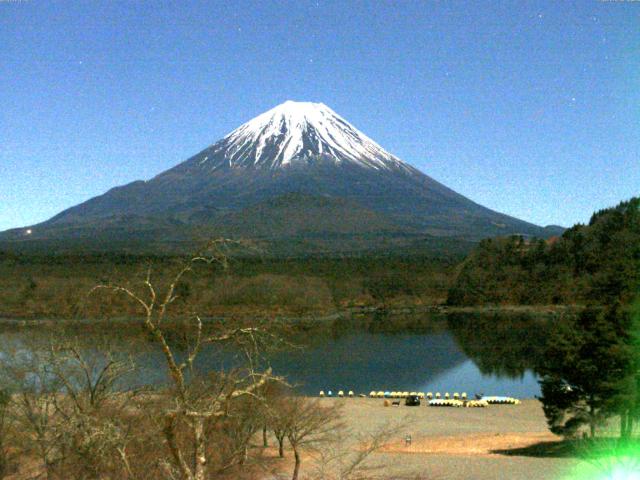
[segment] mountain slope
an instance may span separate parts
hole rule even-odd
[[[76,238],[98,235],[120,241],[152,232],[156,239],[189,239],[197,232],[204,234],[219,232],[248,237],[267,235],[272,239],[326,234],[357,235],[413,235],[452,236],[475,240],[489,236],[512,234],[549,236],[543,228],[485,208],[444,186],[388,152],[322,103],[286,102],[242,125],[208,148],[148,181],[139,181],[120,187],[62,212],[44,223],[30,227],[29,240]],[[0,240],[26,240],[26,229],[17,229],[0,234]],[[286,208],[273,200],[286,198]]]

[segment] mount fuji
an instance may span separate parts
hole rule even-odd
[[[213,235],[254,238],[275,245],[294,244],[302,251],[359,250],[415,242],[425,238],[450,237],[473,241],[490,236],[514,234],[545,237],[558,233],[559,227],[541,227],[488,209],[451,190],[388,152],[324,104],[287,101],[245,123],[211,146],[183,162],[147,181],[138,181],[116,188],[62,212],[41,224],[0,233],[1,243],[37,243],[57,241],[59,245],[77,242],[97,248],[123,248],[135,244],[157,247],[180,244]]]

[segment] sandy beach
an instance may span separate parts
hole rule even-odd
[[[548,431],[540,403],[536,400],[524,400],[520,405],[493,405],[486,408],[440,408],[423,406],[411,407],[385,407],[382,399],[356,398],[342,399],[321,399],[322,404],[337,402],[343,403],[345,422],[354,435],[375,431],[387,424],[398,424],[402,425],[379,452],[374,455],[372,462],[382,467],[378,472],[388,478],[461,479],[561,479],[579,462],[575,459],[550,457],[531,452],[532,448],[546,442],[554,442],[561,439]],[[409,434],[412,440],[409,446],[405,440]]]

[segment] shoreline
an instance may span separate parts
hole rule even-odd
[[[454,314],[486,314],[519,315],[526,314],[552,316],[561,314],[578,312],[585,307],[578,305],[508,305],[474,306],[420,305],[419,306],[395,307],[380,306],[346,308],[329,314],[310,314],[298,316],[280,315],[275,313],[263,312],[236,314],[232,312],[220,315],[202,317],[203,322],[208,323],[215,321],[240,321],[255,318],[269,318],[285,323],[295,323],[300,325],[329,323],[338,320],[355,320],[368,315],[386,315],[393,316],[431,314],[444,316]],[[133,324],[142,323],[143,317],[82,318],[35,318],[27,316],[4,315],[0,313],[0,326],[28,327],[32,326],[89,325],[102,325],[111,323],[124,324]],[[168,321],[181,321],[183,317],[167,317]]]

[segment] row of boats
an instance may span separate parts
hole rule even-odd
[[[493,404],[516,405],[521,403],[520,400],[512,397],[500,396],[484,396],[478,399],[469,400],[463,399],[433,399],[428,401],[428,405],[438,407],[438,406],[445,407],[465,407],[469,408],[480,407],[486,407]]]
[[[456,392],[451,395],[447,392],[442,396],[439,391],[434,394],[431,392],[426,393],[422,392],[406,392],[372,391],[368,394],[370,398],[404,398],[417,396],[421,399],[442,399],[440,398],[448,399],[449,398],[467,400],[467,392],[462,392],[461,394]]]
[[[445,392],[443,396],[440,392],[433,393],[431,392],[423,393],[425,392],[375,391],[371,391],[368,396],[369,398],[392,399],[399,399],[416,398],[422,400],[427,400],[429,406],[466,407],[485,407],[492,404],[509,404],[516,405],[520,403],[518,399],[506,396],[478,396],[477,394],[475,399],[469,400],[466,392],[449,394],[451,393]],[[339,390],[334,396],[341,397],[356,397],[355,393],[351,390],[347,391]],[[320,391],[319,397],[333,397],[335,393],[330,390],[326,391]],[[366,397],[366,394],[359,394],[358,397]]]

